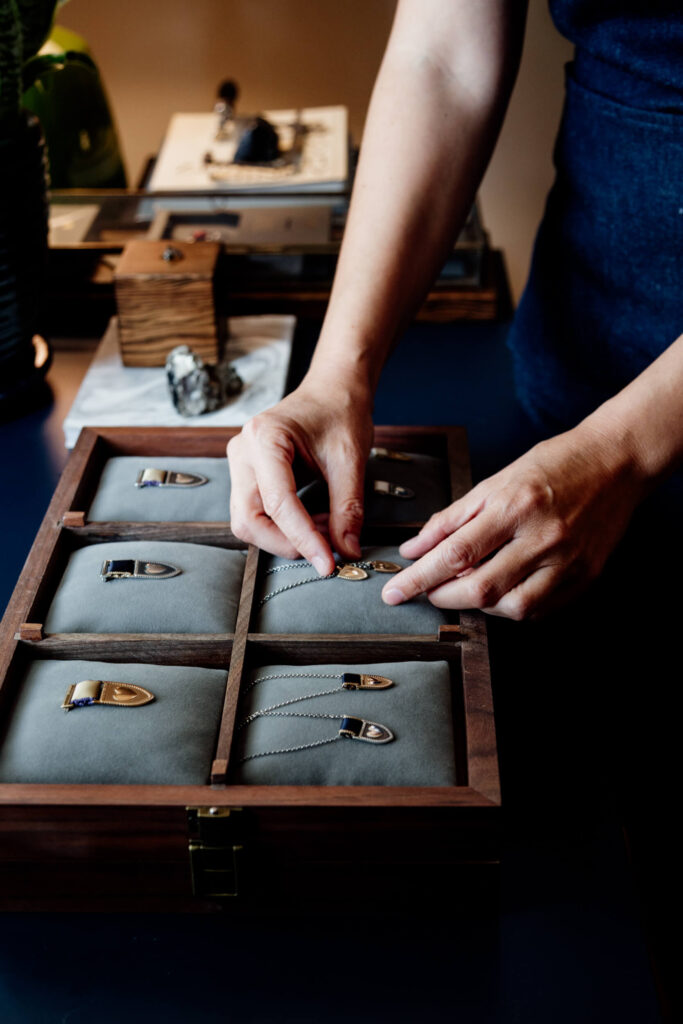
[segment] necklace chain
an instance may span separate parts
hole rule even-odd
[[[284,585],[264,595],[259,602],[259,608],[276,596],[308,583],[320,582],[334,578],[340,574],[340,570],[349,567],[365,570],[376,570],[381,572],[398,571],[401,567],[397,565],[393,571],[387,568],[377,569],[382,565],[393,565],[393,563],[388,563],[359,560],[351,562],[346,562],[341,565],[336,565],[333,572],[325,576],[310,577]],[[297,561],[271,567],[264,572],[266,576],[272,575],[282,571],[291,569],[308,568],[309,563],[305,561]]]
[[[257,719],[263,717],[291,717],[342,721],[348,716],[339,714],[286,711],[280,709],[302,701],[344,692],[345,688],[343,684],[331,689],[295,697],[256,711],[245,717],[236,727],[238,732]],[[260,757],[296,752],[314,748],[334,742],[342,738],[341,734],[320,740],[290,747],[258,752],[244,756],[240,759],[240,763]],[[340,679],[337,673],[275,673],[255,678],[244,691],[245,695],[259,683],[275,679]]]
[[[240,757],[240,763],[253,759],[261,757],[282,754],[310,749],[338,741],[342,738],[339,734],[317,741],[290,747],[258,752]],[[344,718],[344,715],[321,713],[289,712],[272,711],[267,709],[261,712],[257,712],[253,717],[292,717],[334,720],[338,721]]]

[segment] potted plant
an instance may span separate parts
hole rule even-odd
[[[46,274],[48,210],[45,149],[39,122],[21,107],[21,97],[28,83],[24,81],[24,66],[38,51],[49,32],[57,0],[0,0],[0,409],[20,407],[35,391],[43,376],[49,360],[43,343],[42,350],[33,343]]]

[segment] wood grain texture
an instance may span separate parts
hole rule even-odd
[[[133,241],[126,246],[115,273],[115,287],[118,315],[118,335],[123,363],[130,366],[162,366],[172,347],[188,343],[200,357],[215,364],[221,356],[220,330],[215,310],[214,280],[220,249],[218,243],[176,243],[172,248],[181,254],[178,260],[165,261],[162,255],[169,247],[168,242],[148,241]]]
[[[263,657],[269,658],[274,662],[288,660],[295,664],[318,663],[341,661],[356,663],[375,661],[425,660],[445,660],[450,647],[457,651],[462,640],[460,636],[447,643],[439,642],[438,636],[375,634],[349,636],[345,634],[255,634],[248,635],[248,640]]]
[[[447,457],[449,466],[452,500],[457,500],[465,495],[472,488],[472,480],[468,449],[467,437],[465,428],[444,428],[447,430],[448,448]]]
[[[466,720],[467,754],[469,784],[494,804],[500,804],[500,786],[493,703],[485,617],[481,612],[470,611],[461,613],[462,625],[468,636],[467,642],[461,645],[463,696]]]
[[[448,787],[282,786],[192,786],[15,784],[1,783],[0,788],[0,805],[12,807],[15,815],[32,807],[65,807],[92,808],[116,806],[185,808],[189,806],[248,807],[256,810],[267,807],[277,808],[285,815],[289,807],[324,808],[330,807],[367,808],[450,808],[455,807],[488,808],[496,806],[496,802],[484,796],[479,790],[466,786]],[[71,815],[73,822],[80,819]]]
[[[196,543],[236,550],[244,550],[247,545],[234,536],[227,522],[101,522],[93,521],[81,526],[68,527],[75,537],[86,539],[95,543],[122,540],[160,540]]]
[[[236,630],[216,751],[211,773],[211,782],[222,783],[226,781],[237,708],[244,669],[248,630],[252,613],[259,560],[259,550],[251,545],[248,551],[236,624]]]
[[[45,635],[41,641],[22,641],[27,648],[31,648],[38,657],[72,660],[94,660],[112,662],[130,662],[166,665],[190,665],[200,667],[214,667],[227,669],[232,652],[233,634],[118,634],[57,633]]]
[[[25,642],[29,641],[32,642],[41,641],[43,638],[43,627],[42,623],[21,623],[18,633],[19,639]]]
[[[224,457],[228,441],[234,436],[240,433],[240,429],[235,427],[189,427],[97,427],[96,436],[107,446],[108,456],[123,455],[158,456],[171,455],[177,456],[216,457]],[[91,428],[84,428],[82,434],[86,431],[91,432]]]
[[[66,527],[81,527],[85,526],[86,516],[84,511],[66,511],[62,517],[62,524]]]

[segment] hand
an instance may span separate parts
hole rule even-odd
[[[359,536],[363,517],[364,472],[372,437],[371,393],[354,381],[345,385],[338,375],[333,378],[305,380],[299,388],[274,407],[250,420],[228,446],[231,475],[231,527],[236,536],[286,558],[305,557],[322,576],[332,572],[334,567],[333,547],[345,558],[360,558]],[[327,481],[330,497],[329,521],[323,524],[312,519],[297,496],[292,464],[297,452],[318,475]]]
[[[436,607],[456,609],[478,608],[488,613],[518,620],[537,617],[579,594],[601,571],[607,558],[623,534],[634,510],[646,490],[631,454],[612,439],[603,422],[598,427],[588,419],[573,430],[538,445],[497,474],[475,486],[468,494],[431,518],[418,535],[402,545],[400,554],[417,562],[388,581],[382,595],[386,603],[395,605],[425,592]]]

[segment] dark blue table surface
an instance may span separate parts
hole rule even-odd
[[[588,1024],[615,1020],[623,1024],[652,1024],[660,1020],[619,825],[606,800],[604,815],[587,831],[557,830],[544,837],[542,828],[529,836],[514,827],[507,837],[502,870],[500,915],[497,921],[480,918],[447,920],[439,917],[382,919],[341,888],[335,914],[314,919],[261,917],[237,922],[226,916],[5,914],[0,916],[0,1017],[5,1024],[43,1022],[77,1024],[156,1020],[267,1024],[271,1022],[418,1021],[472,1024]],[[421,325],[411,329],[388,363],[377,397],[376,423],[466,424],[475,475],[481,478],[525,447],[533,437],[514,401],[504,325],[444,326]],[[0,604],[8,599],[65,461],[55,410],[48,408],[1,427]],[[297,358],[303,367],[309,347],[303,340]]]

